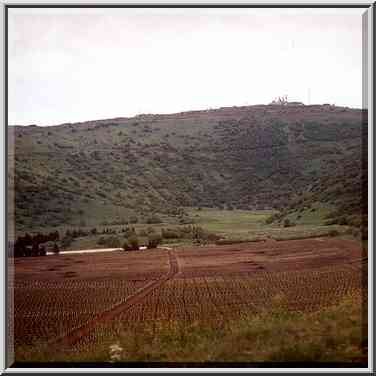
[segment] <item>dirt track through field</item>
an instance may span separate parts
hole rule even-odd
[[[54,340],[49,345],[55,345],[71,346],[78,342],[81,338],[86,336],[99,322],[110,320],[119,314],[129,309],[133,306],[142,302],[145,297],[151,293],[154,289],[159,288],[162,284],[171,279],[179,272],[179,268],[176,255],[171,249],[168,252],[170,268],[169,267],[169,272],[160,278],[152,281],[139,289],[131,295],[123,302],[97,315],[97,316],[80,327],[73,330],[67,334]]]

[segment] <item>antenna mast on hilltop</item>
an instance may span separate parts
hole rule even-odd
[[[309,106],[311,103],[311,90],[312,89],[308,88],[308,102],[307,100]]]

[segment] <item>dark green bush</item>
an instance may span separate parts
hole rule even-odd
[[[268,216],[270,217],[266,218],[265,222],[266,224],[270,224],[273,223],[274,219],[273,216]]]
[[[287,218],[283,221],[283,227],[290,227],[295,226],[295,223],[291,221]]]
[[[97,240],[97,244],[99,245],[103,245],[107,242],[106,241],[105,237],[101,237]]]
[[[336,219],[331,219],[326,221],[325,220],[324,225],[330,226],[328,225],[333,225],[338,224],[338,220]]]
[[[216,241],[220,239],[221,237],[202,228],[203,227],[195,226],[191,226],[192,232],[191,236],[194,241],[198,243],[204,243],[210,241]]]
[[[64,249],[69,247],[73,241],[74,240],[72,236],[68,235],[65,235],[62,240],[61,243],[62,248],[64,248]]]
[[[146,219],[146,223],[149,224],[157,224],[162,223],[162,221],[158,216],[154,214],[154,215],[151,216]]]
[[[148,242],[147,247],[150,249],[155,248],[162,242],[162,238],[161,235],[157,234],[150,234],[148,237]]]
[[[110,236],[110,237],[106,239],[106,246],[110,247],[111,248],[116,248],[121,246],[121,244],[119,238],[114,236]]]
[[[139,248],[139,243],[138,239],[136,235],[133,235],[128,238],[128,241],[130,245],[132,250],[138,250]]]
[[[341,225],[348,225],[348,221],[346,216],[343,216],[338,219],[338,224]]]
[[[53,248],[53,252],[56,254],[57,254],[61,251],[60,250],[56,242],[55,241]]]
[[[130,243],[129,243],[128,239],[126,239],[123,244],[123,249],[124,251],[128,251],[132,250],[131,247]]]
[[[124,233],[124,237],[127,238],[128,238],[133,235],[136,235],[136,231],[134,227],[128,227],[124,228],[120,231]]]
[[[334,237],[339,235],[339,232],[337,230],[333,229],[334,230],[330,230],[328,234],[329,236]]]
[[[98,245],[102,245],[111,248],[116,248],[121,246],[121,243],[118,237],[114,236],[109,236],[107,237],[103,236],[99,238],[97,242]]]
[[[364,221],[366,225],[367,223],[364,218],[363,219],[361,215],[351,215],[353,216],[348,216],[347,219],[348,225],[360,228],[362,225]]]
[[[265,221],[266,224],[270,224],[280,219],[281,219],[281,218],[283,214],[281,213],[276,213],[268,217]]]
[[[166,229],[162,229],[162,237],[165,239],[178,239],[183,237],[183,236],[182,232],[177,229],[173,229],[167,228]]]

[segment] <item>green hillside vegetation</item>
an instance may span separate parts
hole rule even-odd
[[[154,222],[153,217],[166,224],[184,225],[196,220],[191,212],[178,209],[183,207],[196,208],[204,207],[219,210],[226,216],[234,209],[238,209],[236,221],[241,222],[246,210],[276,210],[280,217],[272,218],[271,224],[279,226],[285,218],[302,225],[316,225],[324,220],[338,225],[361,226],[366,218],[360,217],[366,206],[366,197],[362,197],[362,190],[367,184],[367,168],[362,157],[366,149],[367,124],[363,122],[362,111],[334,106],[260,106],[234,107],[167,115],[142,115],[132,118],[120,118],[46,127],[30,126],[9,127],[9,199],[15,201],[15,212],[10,209],[9,218],[16,221],[16,234],[41,229],[79,226],[84,227]],[[207,228],[215,232],[221,232],[221,223],[208,221]]]
[[[218,244],[216,245],[233,244],[240,242],[276,240],[286,240],[328,236],[354,236],[353,230],[350,226],[340,225],[324,225],[321,221],[309,219],[296,224],[291,220],[291,226],[284,226],[284,223],[267,223],[269,219],[280,213],[276,211],[260,211],[230,210],[207,208],[181,208],[180,211],[187,214],[183,217],[191,224],[180,224],[181,217],[174,218],[164,217],[161,223],[153,224],[143,223],[102,225],[95,227],[84,227],[74,228],[67,226],[59,226],[55,228],[61,236],[56,242],[59,248],[63,250],[97,249],[104,248],[125,248],[131,250],[123,245],[130,243],[130,238],[135,238],[139,246],[148,246],[150,238],[159,237],[158,245],[171,247],[175,247],[195,244],[199,245]],[[46,229],[41,228],[31,234],[43,233]],[[53,251],[50,246],[46,251]]]

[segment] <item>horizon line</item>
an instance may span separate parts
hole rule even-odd
[[[272,103],[265,104],[261,103],[259,104],[239,105],[203,108],[195,110],[186,110],[175,112],[143,113],[139,113],[135,115],[123,116],[118,116],[106,118],[95,119],[79,121],[69,121],[61,123],[39,125],[35,123],[21,124],[7,124],[8,127],[52,127],[66,125],[81,124],[102,121],[118,120],[122,119],[127,120],[141,117],[162,116],[169,116],[173,115],[193,113],[215,111],[224,110],[234,108],[242,108],[255,107],[268,106],[279,107],[300,106],[304,107],[323,106],[328,106],[340,108],[345,108],[353,110],[368,110],[365,108],[353,107],[328,103],[305,104],[304,102],[298,101],[288,101],[284,103]]]

